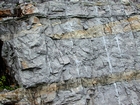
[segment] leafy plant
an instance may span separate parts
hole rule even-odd
[[[2,76],[0,79],[0,91],[2,91],[4,89],[10,90],[14,90],[15,89],[19,87],[14,87],[5,85],[6,83],[6,76]]]
[[[5,82],[6,81],[6,77],[4,76],[3,75],[0,79],[1,81]]]

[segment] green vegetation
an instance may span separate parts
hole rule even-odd
[[[3,75],[0,79],[0,91],[4,90],[5,89],[9,90],[13,90],[19,87],[9,86],[5,85],[6,83],[6,77],[4,76]]]

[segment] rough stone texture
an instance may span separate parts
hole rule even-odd
[[[3,52],[3,56],[7,61],[9,65],[15,74],[15,77],[21,87],[21,89],[6,93],[2,93],[0,96],[0,101],[2,104],[9,103],[14,103],[18,105],[26,104],[24,105],[132,105],[130,104],[138,105],[140,104],[139,100],[140,68],[140,49],[139,45],[140,35],[140,17],[139,13],[140,7],[139,1],[131,0],[71,0],[67,1],[63,0],[48,1],[42,0],[41,2],[32,0],[24,4],[25,0],[21,0],[18,6],[21,10],[21,15],[15,16],[13,11],[15,7],[8,9],[11,14],[6,13],[4,8],[11,4],[2,5],[3,8],[0,11],[1,20],[0,21],[0,38],[4,41]],[[16,99],[12,98],[15,93]],[[16,91],[22,91],[17,93]]]
[[[139,71],[132,72],[134,71],[130,71],[125,73],[107,75],[103,77],[87,79],[87,78],[76,79],[70,80],[63,82],[56,83],[44,85],[41,85],[33,88],[23,89],[25,88],[20,88],[16,90],[9,92],[4,92],[0,94],[0,99],[2,104],[9,103],[17,105],[44,105],[48,104],[55,105],[64,105],[62,104],[71,105],[75,104],[78,105],[98,105],[105,104],[109,105],[116,104],[114,105],[128,104],[132,104],[136,105],[140,104],[139,98],[139,92],[140,80],[139,82],[140,76],[139,77],[140,73]]]

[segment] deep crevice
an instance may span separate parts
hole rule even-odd
[[[3,104],[6,105],[16,105],[14,104]]]
[[[3,74],[4,75],[3,69],[4,70],[6,70],[6,64],[4,63],[4,59],[2,57],[2,51],[3,41],[0,40],[0,78]]]
[[[5,77],[5,81],[3,82],[3,86],[4,86],[6,87],[2,87],[2,84],[0,88],[4,88],[3,89],[7,87],[10,89],[12,89],[13,87],[13,89],[18,86],[17,81],[15,79],[13,74],[12,73],[12,69],[11,71],[10,66],[9,68],[6,61],[2,56],[2,50],[3,42],[4,41],[0,40],[0,79],[1,79],[3,75]]]

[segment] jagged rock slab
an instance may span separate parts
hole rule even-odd
[[[57,34],[47,35],[46,31],[48,32],[49,24],[47,29],[39,22],[34,25],[28,30],[22,31],[18,34],[15,34],[15,38],[5,42],[3,49],[3,55],[7,60],[12,68],[16,73],[16,77],[20,84],[29,87],[39,83],[48,83],[57,82],[63,80],[68,80],[73,78],[82,77],[88,77],[86,78],[94,77],[98,77],[103,75],[117,72],[121,72],[127,70],[135,70],[139,69],[139,63],[138,59],[139,57],[138,42],[139,38],[138,33],[139,29],[139,15],[130,17],[126,20],[122,20],[113,23],[116,25],[110,23],[103,25],[98,25],[93,27],[86,30],[81,30],[81,24],[79,24],[80,20],[74,19],[69,21],[71,25],[69,29],[66,25],[69,23],[60,24],[62,30],[66,29],[67,32],[65,34],[55,35]],[[108,33],[105,34],[103,27],[107,30],[107,27],[109,27]],[[54,21],[53,24],[58,25],[60,21]],[[59,29],[57,28],[53,28],[53,32],[58,33],[54,31]],[[124,28],[121,27],[124,23]],[[6,52],[11,51],[11,54]],[[64,28],[62,29],[62,25]]]

